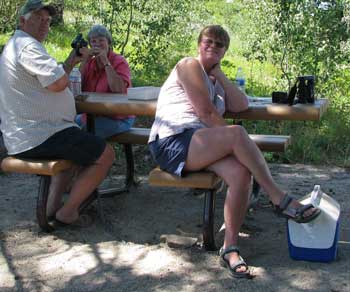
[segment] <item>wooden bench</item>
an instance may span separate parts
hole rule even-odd
[[[289,144],[290,144],[291,140],[290,136],[276,135],[265,135],[251,134],[250,137],[257,145],[261,151],[272,152],[281,152],[285,151]],[[108,142],[114,143],[125,144],[134,144],[145,145],[147,144],[150,132],[150,129],[146,128],[131,128],[129,131],[119,134],[113,136],[108,138]]]
[[[190,173],[183,177],[179,177],[168,173],[157,168],[154,168],[149,175],[149,184],[155,186],[188,188],[199,189],[203,189],[205,192],[203,216],[203,245],[206,250],[216,250],[214,228],[215,200],[220,180],[214,173],[206,171],[202,171]],[[253,135],[249,135],[256,143],[260,149],[264,151],[283,152],[290,143],[290,136]],[[254,192],[259,192],[259,188],[252,191]],[[253,184],[253,188],[257,186]]]
[[[72,167],[73,163],[67,160],[49,160],[27,159],[21,159],[9,156],[3,159],[1,163],[0,168],[5,172],[10,172],[32,174],[38,175],[40,177],[38,191],[36,209],[36,215],[39,227],[43,230],[47,232],[54,230],[53,226],[49,223],[46,213],[49,190],[51,180],[51,176],[56,175],[62,171],[66,170]],[[133,128],[130,132],[124,133],[111,137],[110,142],[123,144],[125,149],[127,163],[126,186],[129,187],[134,181],[134,162],[132,152],[132,144],[147,144],[149,133],[149,129]],[[123,189],[119,190],[106,190],[95,190],[94,194],[80,206],[80,212],[87,207],[92,201],[100,196],[106,196],[106,197],[123,192],[129,189]]]
[[[36,210],[36,215],[39,227],[44,231],[49,232],[53,231],[54,227],[50,223],[47,216],[47,203],[50,185],[51,181],[51,177],[71,168],[74,164],[70,161],[66,160],[50,160],[28,159],[21,159],[9,156],[2,160],[0,167],[4,172],[13,172],[30,174],[34,174],[40,176],[37,199]],[[79,212],[81,212],[91,204],[96,199],[98,199],[110,190],[105,190],[101,191],[95,190],[81,205],[79,208]],[[101,209],[100,203],[98,208]]]
[[[135,184],[134,173],[134,162],[132,148],[132,144],[141,145],[145,145],[147,144],[150,132],[150,129],[146,128],[132,128],[128,131],[108,138],[108,142],[113,143],[118,143],[123,145],[126,159],[126,177],[125,184],[127,189],[133,184]],[[250,136],[260,149],[261,151],[270,152],[284,152],[288,146],[290,142],[290,136],[272,135],[250,135]]]
[[[38,192],[37,201],[36,213],[38,224],[43,230],[48,232],[53,230],[53,227],[49,223],[46,214],[47,201],[51,179],[51,176],[55,175],[59,173],[72,167],[73,166],[72,162],[65,160],[50,160],[52,161],[44,160],[18,159],[14,157],[8,157],[3,159],[1,163],[1,169],[5,172],[15,172],[20,173],[35,174],[40,176]]]
[[[180,177],[171,174],[165,171],[160,170],[159,168],[155,168],[150,172],[148,181],[150,185],[168,187],[180,187],[198,189],[203,189],[205,193],[204,203],[203,218],[203,242],[205,250],[216,250],[214,235],[214,225],[215,203],[216,194],[222,180],[218,177],[212,172],[207,171],[203,171],[190,173],[184,177]]]
[[[125,191],[129,191],[130,186],[137,184],[135,180],[135,171],[134,160],[133,156],[132,145],[147,145],[148,140],[150,132],[150,129],[146,128],[131,128],[129,131],[109,137],[107,140],[110,143],[117,143],[123,145],[125,155],[126,163]]]
[[[48,232],[54,230],[50,224],[46,215],[46,211],[49,188],[52,176],[73,166],[72,162],[65,160],[47,160],[25,159],[20,159],[12,157],[6,157],[1,164],[1,169],[5,172],[14,172],[40,175],[36,212],[38,223],[43,230]],[[140,128],[133,128],[129,131],[112,137],[107,142],[118,143],[123,145],[125,150],[127,163],[126,183],[127,189],[134,181],[134,163],[132,149],[133,144],[146,145],[148,140],[150,129]],[[184,187],[205,189],[214,192],[217,185],[217,178],[208,180],[208,176],[211,177],[216,175],[199,172],[190,176],[185,180],[182,178],[171,179],[166,172],[162,176],[163,171],[159,170],[157,172],[151,172],[152,176],[157,175],[150,182],[151,184],[158,185]],[[290,136],[254,135],[250,136],[257,144],[261,150],[266,151],[283,152],[290,142]],[[203,232],[204,243],[207,249],[213,249],[215,245],[212,244],[213,240],[213,223],[211,222],[214,212],[213,205],[215,193],[208,196],[206,206],[204,209],[205,224],[205,229]],[[94,199],[104,196],[111,196],[112,190],[95,190],[88,200],[84,202],[80,208],[81,211],[88,206]],[[125,191],[126,190],[113,190],[114,194]],[[161,179],[162,183],[157,182]]]

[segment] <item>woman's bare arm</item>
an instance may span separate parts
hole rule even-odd
[[[237,88],[237,86],[232,83],[222,71],[220,65],[216,64],[211,71],[210,74],[215,77],[222,86],[223,86],[225,93],[226,110],[233,112],[240,112],[245,110],[248,109],[248,100],[246,95],[241,91]]]
[[[225,121],[218,112],[215,107],[211,102],[209,97],[209,93],[205,82],[203,70],[200,64],[197,60],[193,59],[187,59],[179,63],[177,68],[180,81],[184,89],[187,94],[194,109],[199,118],[203,123],[209,127],[223,126],[227,125]]]

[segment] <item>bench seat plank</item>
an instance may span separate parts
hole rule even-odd
[[[149,137],[150,133],[150,129],[146,128],[131,128],[129,131],[109,137],[107,142],[113,142],[123,144],[133,144],[146,145],[148,142]]]
[[[33,174],[42,175],[46,175],[50,176],[55,175],[64,170],[71,168],[74,164],[70,161],[66,160],[48,160],[26,159],[19,159],[10,156],[4,159],[1,164],[1,169],[5,172],[13,172]]]
[[[291,136],[275,135],[263,135],[249,134],[250,138],[254,141],[261,151],[272,152],[284,152],[291,142]]]
[[[187,176],[181,177],[177,176],[164,171],[157,167],[150,172],[149,177],[149,183],[152,185],[162,186],[179,187],[191,188],[208,189],[214,189],[221,180],[221,179],[212,172],[208,171],[204,171],[189,173],[185,175]]]
[[[261,135],[251,134],[250,137],[257,145],[261,151],[272,152],[284,152],[288,146],[291,142],[291,136],[275,135]],[[113,137],[108,138],[108,142],[111,142],[123,144],[132,144],[145,145],[147,144],[150,132],[150,129],[146,128],[132,128],[128,131],[117,135],[111,136]]]

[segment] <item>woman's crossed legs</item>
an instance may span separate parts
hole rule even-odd
[[[270,171],[262,154],[256,145],[249,137],[244,128],[238,125],[220,127],[199,129],[193,135],[190,144],[186,161],[185,170],[190,171],[194,171],[206,168],[211,170],[224,179],[228,186],[228,189],[224,208],[225,232],[224,248],[237,244],[238,234],[246,213],[248,202],[249,190],[251,175],[253,175],[256,180],[267,193],[273,204],[278,206],[284,197],[286,193],[280,189],[272,178]],[[239,254],[235,252],[227,254],[227,258],[232,265],[239,260]],[[302,206],[296,199],[290,203],[293,208],[298,208]],[[306,216],[312,215],[315,209],[311,208],[305,212]],[[237,272],[243,272],[247,269],[245,266],[238,268]]]

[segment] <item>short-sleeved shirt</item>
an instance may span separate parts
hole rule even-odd
[[[15,154],[23,152],[38,146],[55,133],[69,127],[76,126],[74,119],[76,114],[74,98],[72,94],[68,88],[58,92],[49,91],[46,87],[58,80],[65,74],[63,67],[57,64],[56,60],[49,55],[41,43],[28,34],[20,30],[16,30],[14,34],[6,45],[0,58],[0,78],[1,82],[0,91],[0,115],[1,121],[0,128],[3,133],[4,141],[9,154]]]
[[[112,92],[108,84],[107,74],[104,68],[100,70],[97,65],[96,60],[93,58],[88,61],[85,65],[82,70],[82,91],[93,92],[110,93]],[[108,59],[115,71],[123,80],[126,84],[126,90],[122,93],[127,93],[127,88],[131,87],[131,76],[130,69],[128,63],[125,58],[121,55],[117,54],[110,50],[108,54]],[[121,119],[126,118],[126,116],[122,116],[118,115],[113,117],[116,119]],[[132,115],[127,117],[133,117]]]

